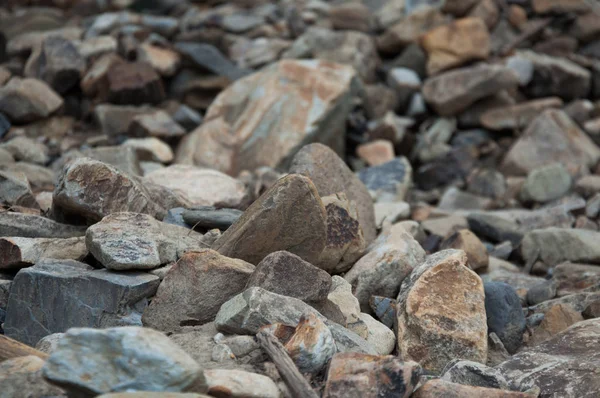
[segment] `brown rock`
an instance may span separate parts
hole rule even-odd
[[[47,117],[56,111],[63,105],[63,101],[61,97],[45,83],[37,79],[13,77],[7,84],[0,88],[0,112],[4,113],[11,121],[19,123],[26,123],[36,121]]]
[[[164,163],[170,163],[174,157],[173,151],[169,145],[157,138],[153,137],[146,138],[140,138],[138,139],[134,138],[128,139],[121,145],[134,148],[138,158],[143,161],[152,161]]]
[[[450,398],[530,398],[531,394],[515,391],[509,391],[493,388],[480,387],[460,384],[446,381],[438,379],[428,381],[419,388],[411,397],[416,398],[435,398],[439,397]]]
[[[592,9],[591,11],[577,17],[569,32],[571,36],[572,36],[578,40],[584,42],[592,40],[600,34],[600,21],[597,17],[598,15]]]
[[[411,395],[417,384],[421,371],[419,365],[413,362],[402,362],[399,358],[392,356],[376,356],[349,352],[335,354],[328,369],[327,379],[323,396],[325,398],[343,397],[350,398],[362,398],[389,397],[407,398]]]
[[[286,250],[299,256],[310,263],[316,261],[324,248],[326,241],[327,215],[316,188],[309,178],[294,173],[281,179],[250,206],[238,220],[213,244],[213,249],[228,257],[239,258],[257,265],[265,257],[269,254],[280,250]]]
[[[530,123],[535,118],[546,109],[557,108],[562,108],[563,102],[559,97],[551,97],[542,99],[528,101],[523,103],[488,110],[483,113],[480,118],[481,124],[485,127],[493,130],[512,129],[519,129],[527,127]]]
[[[168,48],[161,47],[147,43],[142,43],[137,50],[137,60],[150,64],[161,76],[170,77],[176,73],[181,63],[181,57],[179,53]]]
[[[544,318],[539,326],[534,331],[529,342],[530,347],[531,346],[537,345],[549,339],[578,322],[583,320],[581,313],[577,311],[570,306],[565,304],[558,304],[551,307],[545,314]]]
[[[128,128],[128,132],[130,136],[144,137],[148,136],[169,139],[179,137],[185,135],[186,131],[166,112],[162,110],[156,110],[156,111],[140,113],[132,117]]]
[[[165,99],[165,94],[162,82],[160,77],[148,63],[140,62],[132,63],[116,63],[111,66],[107,74],[107,78],[109,93],[109,102],[116,104],[127,104],[138,105],[146,103],[155,104]]]
[[[508,20],[512,26],[520,30],[524,28],[528,22],[527,13],[524,8],[516,4],[510,4],[508,11]]]
[[[324,322],[318,318],[315,314],[309,313],[301,317],[294,333],[286,343],[284,347],[298,368],[303,373],[309,373],[314,374],[319,372],[330,360],[337,350],[333,337],[331,332]]]
[[[343,30],[347,29],[369,33],[370,31],[370,21],[371,17],[369,8],[361,3],[344,3],[337,5],[333,5],[329,11],[329,19],[334,29]]]
[[[322,142],[343,153],[345,120],[351,106],[351,99],[356,88],[355,73],[352,68],[325,61],[300,61],[284,60],[237,81],[219,94],[207,112],[203,124],[183,139],[177,151],[176,162],[211,167],[235,176],[244,169],[253,170],[261,166],[285,167],[303,143]]]
[[[556,266],[553,271],[553,278],[557,283],[557,296],[561,297],[571,294],[577,293],[600,284],[600,268],[596,265],[580,264],[568,262],[564,262]]]
[[[467,254],[469,268],[474,270],[487,267],[489,262],[489,256],[486,248],[476,235],[469,230],[465,229],[456,232],[441,243],[440,250],[449,249],[455,249],[462,250]]]
[[[478,4],[480,0],[448,0],[443,3],[442,10],[445,13],[452,14],[453,16],[460,17],[464,16],[466,14]]]
[[[361,322],[360,315],[361,314],[360,305],[356,297],[352,293],[352,285],[340,276],[333,276],[332,281],[331,288],[327,296],[327,300],[315,306],[320,312],[330,320],[339,324],[354,332],[364,338],[368,338],[368,330],[363,322]]]
[[[52,191],[54,187],[54,173],[49,169],[35,164],[24,162],[16,162],[5,166],[0,165],[0,169],[15,173],[22,173],[26,177],[30,184],[32,191],[37,194],[40,191],[45,190]]]
[[[489,56],[490,50],[489,35],[486,24],[481,18],[470,18],[457,19],[449,24],[438,27],[427,32],[421,39],[421,45],[428,54],[427,71],[429,75],[433,75],[445,70],[462,65],[470,61],[485,59]]]
[[[30,31],[24,31],[24,33],[14,37],[7,44],[7,51],[11,56],[18,55],[27,55],[33,50],[41,45],[46,38],[54,36],[70,40],[76,40],[80,39],[83,33],[82,29],[78,27],[66,27],[60,28],[54,28],[39,30],[34,28]]]
[[[108,78],[108,73],[114,65],[125,63],[125,60],[115,53],[111,52],[100,57],[94,61],[81,80],[80,86],[84,94],[89,97],[95,97],[99,100],[105,101],[108,100],[109,93]]]
[[[370,166],[376,166],[385,163],[394,159],[395,155],[393,146],[391,142],[387,140],[376,140],[369,143],[359,145],[356,151],[358,156],[366,162]]]
[[[8,397],[27,397],[64,396],[64,391],[61,389],[52,385],[43,379],[42,371],[45,361],[37,356],[29,355],[31,356],[25,356],[7,359],[0,363],[0,383],[2,386],[2,394]]]
[[[496,25],[500,16],[500,11],[497,4],[494,0],[480,0],[477,4],[469,13],[469,17],[475,17],[480,18],[484,21],[486,25],[489,30],[493,29]]]
[[[286,251],[278,251],[268,255],[257,265],[255,270],[246,284],[246,288],[257,286],[272,292],[286,296],[296,298],[309,303],[323,302],[327,297],[331,287],[331,278],[328,273],[303,260],[299,257]]]
[[[539,14],[552,13],[580,12],[584,12],[589,11],[590,5],[583,0],[532,0],[532,7],[534,11]]]
[[[88,253],[83,237],[66,238],[62,239],[58,238],[31,238],[17,237],[9,238],[0,238],[0,269],[10,269],[26,267],[36,264],[41,258],[82,260]]]
[[[398,324],[398,349],[404,359],[417,361],[426,369],[440,373],[447,363],[457,357],[478,362],[485,363],[487,355],[487,330],[483,283],[477,274],[467,267],[468,260],[466,254],[461,250],[445,250],[432,255],[407,278],[402,284],[398,298],[397,314]]]
[[[0,170],[0,201],[12,205],[16,205],[34,208],[39,208],[31,190],[31,187],[24,173],[16,173],[9,171]]]
[[[196,252],[186,253],[171,269],[165,276],[159,287],[155,297],[143,314],[142,321],[145,326],[164,331],[173,331],[185,326],[201,325],[213,321],[222,304],[234,296],[243,291],[248,279],[254,270],[254,266],[244,261],[225,257],[212,250],[207,249]]]
[[[133,118],[139,115],[153,113],[154,109],[143,106],[124,106],[105,104],[100,104],[95,107],[94,112],[94,117],[99,125],[103,134],[110,136],[115,136],[125,134],[127,134],[129,128],[132,123]],[[100,87],[106,87],[102,83]],[[144,136],[149,135],[144,132]],[[134,136],[137,134],[128,134]]]

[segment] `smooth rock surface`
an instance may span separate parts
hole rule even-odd
[[[488,331],[496,334],[505,346],[509,353],[515,353],[520,347],[522,343],[523,333],[525,332],[526,324],[519,297],[513,287],[505,283],[499,282],[487,282],[484,284],[485,294],[485,304],[487,319]]]

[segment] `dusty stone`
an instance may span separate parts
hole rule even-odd
[[[65,224],[58,223],[52,220],[39,215],[11,212],[0,212],[0,236],[9,237],[46,238],[69,238],[85,235],[86,227],[73,226]]]
[[[200,367],[189,355],[161,333],[150,329],[129,326],[100,330],[88,328],[74,328],[67,331],[44,366],[43,373],[46,379],[72,393],[82,393],[96,395],[104,393],[134,390],[169,391],[180,392],[195,385],[203,385],[205,380]],[[90,373],[96,376],[90,378]]]
[[[453,383],[439,379],[436,379],[427,381],[411,396],[415,398],[432,398],[441,396],[451,398],[482,398],[486,397],[493,398],[529,398],[531,395],[521,392],[503,390],[491,388],[469,386],[461,384]]]
[[[128,126],[128,134],[132,136],[145,137],[149,136],[167,139],[170,139],[183,136],[186,132],[168,113],[162,110],[157,110],[152,112],[144,112],[132,116],[130,123]]]
[[[170,77],[176,73],[181,63],[181,57],[177,52],[170,49],[161,47],[150,43],[144,43],[139,46],[137,53],[137,60],[150,64],[161,76]]]
[[[385,163],[394,159],[395,155],[393,146],[391,142],[386,140],[376,140],[366,144],[362,144],[357,147],[357,155],[362,159],[370,166],[376,166]]]
[[[486,248],[476,235],[468,230],[464,229],[456,232],[446,239],[440,246],[440,250],[449,249],[455,249],[462,250],[467,254],[469,268],[474,270],[487,267],[489,262],[489,256]]]
[[[464,64],[470,61],[485,59],[489,56],[490,50],[490,42],[488,30],[485,23],[482,19],[470,17],[468,18],[458,19],[447,25],[443,25],[439,27],[429,30],[425,35],[421,37],[421,45],[428,54],[427,71],[429,75],[433,75],[445,70],[453,68]]]
[[[481,123],[484,127],[495,130],[512,129],[517,129],[526,128],[532,120],[536,118],[540,113],[547,109],[561,108],[564,102],[558,97],[549,97],[525,102],[517,104],[488,110],[481,115]]]
[[[525,320],[521,307],[521,302],[514,288],[506,283],[498,282],[487,282],[484,284],[485,296],[485,306],[487,319],[488,331],[496,334],[502,342],[509,353],[514,353],[519,349],[522,343],[522,337],[526,327]]]
[[[302,373],[309,373],[314,374],[319,372],[330,360],[337,350],[332,334],[328,327],[312,312],[301,317],[294,333],[284,346],[290,356]]]
[[[484,292],[482,280],[467,267],[467,257],[463,251],[450,249],[431,255],[422,265],[416,268],[408,278],[403,281],[398,298],[397,316],[398,322],[398,348],[403,358],[417,361],[426,369],[436,372],[441,372],[448,362],[456,357],[485,363],[487,355],[487,326],[485,321]]]
[[[0,383],[2,386],[2,394],[8,397],[31,397],[54,396],[64,396],[64,390],[52,385],[43,379],[42,371],[41,370],[45,363],[43,359],[31,355],[8,359],[0,363]]]
[[[446,190],[440,199],[437,207],[442,210],[450,211],[461,210],[484,210],[490,208],[492,205],[492,200],[486,197],[482,197],[469,192],[462,191],[455,187],[451,187]]]
[[[426,101],[442,116],[450,116],[465,110],[476,101],[496,93],[501,90],[515,88],[518,83],[517,75],[510,69],[499,65],[480,65],[461,68],[427,79],[424,83],[422,93]]]
[[[63,99],[45,83],[39,80],[30,78],[22,79],[14,76],[9,82],[0,88],[0,112],[4,113],[12,122],[21,123],[25,123],[32,122],[46,118],[59,109],[63,104]]]
[[[174,159],[174,155],[169,145],[157,138],[153,137],[146,138],[138,138],[140,139],[132,138],[128,139],[121,145],[134,148],[137,154],[138,159],[156,161],[163,163],[169,163]]]
[[[581,313],[575,310],[571,306],[563,304],[558,304],[553,306],[547,311],[545,313],[540,325],[535,329],[528,344],[530,346],[535,346],[553,337],[564,330],[580,321],[584,321]]]
[[[247,288],[256,286],[278,294],[299,299],[308,303],[324,301],[329,293],[331,286],[331,278],[328,273],[303,260],[299,257],[286,251],[279,251],[267,255],[256,267],[246,285]]]
[[[396,308],[397,300],[380,296],[371,296],[369,303],[373,312],[379,319],[384,325],[391,329],[393,328],[396,316]]]
[[[257,264],[270,253],[281,250],[286,250],[311,263],[316,261],[324,248],[326,240],[327,215],[316,188],[309,178],[296,174],[291,174],[281,179],[250,206],[238,220],[214,243],[212,248],[225,256],[242,259],[251,263]]]
[[[218,209],[216,207],[208,206],[197,206],[191,209],[182,209],[182,220],[186,225],[209,229],[217,228],[221,230],[227,230],[232,224],[236,222],[243,213],[241,210],[224,208]]]
[[[597,265],[579,264],[568,262],[564,262],[554,267],[553,274],[553,280],[556,282],[557,286],[555,286],[557,296],[564,296],[576,293],[595,286],[600,282],[600,269]]]
[[[333,6],[329,12],[329,18],[334,29],[339,30],[349,29],[369,33],[371,24],[370,21],[372,17],[369,9],[367,6],[360,3],[348,3]]]
[[[235,208],[239,206],[245,198],[246,191],[243,183],[225,174],[215,170],[198,168],[193,166],[181,165],[174,165],[148,173],[143,180],[164,186],[179,194],[194,206],[212,206],[217,205]]]
[[[595,231],[576,229],[557,228],[552,227],[550,228],[535,230],[527,233],[524,238],[521,245],[521,253],[526,261],[534,261],[537,254],[538,259],[551,266],[567,261],[595,264],[600,264],[600,252],[597,243],[600,233]]]
[[[412,168],[410,162],[404,157],[398,157],[393,160],[379,165],[362,169],[357,174],[360,179],[375,198],[381,201],[391,201],[404,200],[409,188],[412,184]]]
[[[0,170],[0,199],[1,201],[10,205],[15,205],[35,208],[39,207],[31,190],[31,187],[26,177],[23,173],[15,173],[8,171],[4,171]]]
[[[158,276],[135,272],[124,274],[120,274],[105,270],[94,270],[84,264],[67,260],[44,260],[31,267],[20,270],[12,284],[4,327],[7,336],[32,346],[36,344],[41,338],[53,333],[63,332],[72,327],[93,327],[100,328],[125,325],[141,325],[141,313],[147,304],[147,298],[153,296],[159,284]],[[23,313],[29,313],[32,315],[24,318]],[[98,317],[99,312],[104,315]]]
[[[208,394],[225,398],[244,398],[249,396],[259,398],[279,398],[281,393],[274,381],[266,376],[241,370],[215,369],[211,369],[203,371],[206,382]]]
[[[525,201],[546,202],[560,198],[568,192],[572,183],[571,177],[566,168],[561,163],[556,163],[537,168],[529,172],[526,180],[521,189],[520,198]]]
[[[532,0],[532,7],[535,13],[542,14],[556,12],[583,12],[588,11],[590,6],[584,1],[580,0],[569,1],[567,0]]]
[[[457,359],[449,363],[442,375],[441,380],[454,383],[471,386],[508,390],[510,389],[508,383],[502,374],[497,370],[477,362],[460,360]]]
[[[20,136],[13,138],[6,142],[0,145],[0,149],[1,147],[10,153],[16,161],[24,161],[42,165],[48,164],[49,159],[48,152],[48,147],[39,142],[27,137]]]
[[[252,170],[261,166],[286,167],[293,156],[304,144],[312,142],[323,142],[342,154],[346,118],[351,106],[351,99],[357,88],[353,68],[319,60],[298,61],[284,60],[236,82],[220,93],[208,110],[203,124],[183,139],[177,151],[176,158],[177,163],[194,164],[201,166],[208,166],[235,176],[244,169]],[[267,87],[266,94],[258,97],[256,93],[261,92]],[[277,107],[271,106],[277,99]],[[243,102],[247,106],[239,107]],[[223,131],[230,131],[226,136]]]
[[[136,62],[132,63],[116,63],[111,66],[106,74],[109,92],[108,99],[111,103],[125,105],[129,104],[134,105],[140,105],[146,103],[157,103],[165,99],[165,94],[163,85],[160,77],[148,63],[142,62]]]
[[[0,269],[9,269],[27,267],[35,264],[40,260],[44,258],[65,259],[82,260],[88,253],[83,237],[63,238],[47,238],[5,237],[0,239]]]
[[[413,362],[403,362],[395,356],[383,356],[367,355],[356,353],[339,353],[334,356],[328,369],[327,380],[323,397],[330,398],[343,396],[350,398],[373,398],[383,396],[390,396],[408,398],[416,387],[421,371],[419,365]]]
[[[368,330],[364,322],[361,322],[360,315],[361,314],[360,305],[357,299],[352,293],[352,285],[340,276],[333,276],[330,290],[328,293],[326,301],[315,305],[319,312],[325,316],[330,320],[339,324],[353,331],[365,339],[368,337]]]
[[[382,323],[376,320],[371,315],[364,313],[360,313],[360,319],[366,324],[368,331],[367,341],[373,345],[379,355],[387,355],[392,353],[396,345],[396,337],[393,331],[388,327]]]
[[[500,16],[500,12],[499,8],[497,4],[494,0],[480,0],[471,10],[468,16],[481,18],[485,23],[488,29],[493,29],[498,22]]]
[[[337,348],[338,353],[349,352],[367,354],[376,355],[377,353],[376,349],[367,340],[351,330],[344,327],[339,324],[329,321],[325,322],[332,334]]]
[[[432,219],[428,219],[422,222],[422,226],[425,231],[438,236],[443,237],[449,236],[455,232],[464,229],[469,229],[469,224],[466,218],[462,216],[456,215],[451,215],[451,216]]]
[[[30,184],[32,191],[36,193],[36,199],[39,205],[38,195],[41,191],[54,189],[54,173],[49,169],[35,164],[24,162],[16,162],[11,164],[2,166],[0,164],[0,169],[6,170],[13,173],[22,173],[26,177]],[[42,208],[40,204],[40,208]]]
[[[324,145],[318,144],[311,144],[303,147],[294,157],[290,168],[290,173],[297,173],[306,175],[312,180],[319,194],[323,198],[343,191],[349,200],[355,202],[358,213],[359,224],[366,244],[370,244],[376,238],[376,230],[375,217],[372,199],[366,187],[333,150]]]
[[[383,202],[379,203],[375,203],[374,208],[375,206],[376,222],[379,227],[385,223],[394,223],[402,219],[409,218],[410,214],[410,205],[405,202]]]

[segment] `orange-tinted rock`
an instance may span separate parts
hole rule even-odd
[[[549,339],[576,323],[583,320],[583,315],[567,304],[556,304],[546,311],[544,318],[539,326],[535,330],[529,342],[530,346],[536,345]]]
[[[137,57],[139,61],[148,62],[160,75],[169,77],[174,75],[177,71],[181,62],[181,56],[176,52],[170,49],[157,46],[148,43],[144,43],[138,47]]]
[[[479,387],[454,383],[438,379],[427,381],[410,397],[415,398],[436,398],[440,397],[449,398],[530,398],[531,394],[515,391],[510,391],[492,388]]]
[[[357,148],[357,155],[362,159],[370,166],[376,166],[385,163],[394,159],[395,155],[393,146],[391,142],[387,140],[376,140],[369,143],[359,145]]]
[[[468,265],[472,270],[488,267],[489,256],[485,246],[478,237],[469,230],[464,229],[454,233],[441,244],[440,248],[443,249],[450,249],[448,248],[463,250],[467,255],[468,261]]]
[[[165,93],[161,78],[148,63],[142,62],[135,62],[133,63],[117,63],[112,65],[107,74],[107,79],[109,90],[109,102],[116,104],[125,104],[140,105],[146,103],[157,103],[165,99]]]
[[[526,23],[528,22],[527,13],[521,6],[512,3],[508,9],[508,20],[512,26],[518,29],[524,28]]]
[[[299,369],[303,373],[317,373],[328,363],[331,358],[337,351],[334,339],[329,329],[323,321],[313,314],[307,314],[302,317],[290,339],[286,342],[285,347],[288,353]]]

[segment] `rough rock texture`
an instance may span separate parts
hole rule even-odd
[[[486,248],[476,235],[469,230],[464,229],[456,232],[446,239],[440,246],[441,249],[456,249],[465,251],[468,259],[468,266],[474,270],[487,267],[489,262],[489,256]]]
[[[449,363],[443,373],[441,379],[449,382],[472,386],[492,388],[507,390],[509,389],[508,383],[502,374],[497,370],[476,362],[460,360],[456,360]]]
[[[556,304],[544,313],[544,317],[539,326],[535,330],[529,342],[529,346],[534,346],[545,341],[566,329],[572,325],[584,319],[581,314],[572,307],[565,304]]]
[[[352,293],[352,286],[346,280],[339,276],[333,276],[332,281],[331,288],[328,294],[325,302],[315,305],[319,312],[325,316],[330,320],[339,324],[360,335],[364,338],[368,338],[368,330],[366,326],[360,319],[361,312],[359,303],[357,299]]]
[[[422,385],[412,396],[415,398],[433,398],[437,397],[460,398],[529,398],[531,395],[522,392],[508,391],[490,388],[469,386],[445,381],[440,379],[434,379],[436,380],[431,380]]]
[[[597,244],[600,232],[578,229],[555,228],[550,228],[535,230],[527,233],[523,239],[521,247],[521,253],[526,261],[533,261],[536,257],[548,265],[552,266],[567,261],[595,264],[600,264],[600,248]]]
[[[268,254],[281,250],[285,250],[297,255],[311,263],[316,262],[326,243],[326,211],[314,185],[309,178],[296,174],[292,174],[282,178],[249,207],[239,219],[213,244],[212,248],[221,254],[229,257],[238,258],[257,265]]]
[[[451,249],[442,251],[428,257],[424,264],[415,269],[412,273],[402,284],[398,299],[397,315],[398,323],[398,348],[404,359],[417,361],[426,369],[440,373],[448,362],[456,357],[485,363],[487,355],[487,331],[483,284],[480,278],[467,267],[467,257],[463,251]]]
[[[14,76],[7,84],[0,88],[0,112],[4,113],[12,122],[24,123],[33,122],[47,117],[59,109],[63,104],[63,100],[58,94],[42,81],[30,78],[22,79]]]
[[[2,387],[2,395],[9,397],[32,397],[55,396],[63,396],[64,390],[50,384],[43,378],[41,370],[44,365],[44,360],[36,356],[30,355],[5,360],[0,363],[0,384]]]
[[[8,171],[0,171],[0,200],[4,203],[11,205],[25,206],[34,208],[39,207],[31,190],[31,187],[27,178],[23,173],[16,173]]]
[[[225,369],[212,369],[203,371],[207,388],[207,393],[211,396],[238,398],[248,397],[259,398],[279,398],[281,394],[280,390],[272,379],[266,376],[241,370]]]
[[[0,270],[12,269],[16,269],[33,265],[45,258],[77,260],[82,260],[88,253],[83,237],[66,238],[62,239],[42,238],[31,238],[15,237],[13,238],[0,238]]]
[[[393,331],[388,327],[382,323],[376,320],[370,315],[365,313],[361,313],[360,318],[365,324],[368,330],[367,341],[373,345],[379,355],[387,355],[392,353],[396,345],[396,337]]]
[[[309,313],[300,318],[299,322],[293,334],[284,346],[292,359],[301,372],[314,374],[319,372],[325,367],[337,350],[333,336],[326,324],[313,313]]]
[[[512,286],[501,282],[487,282],[484,284],[485,296],[485,304],[487,319],[488,331],[496,334],[500,339],[509,353],[515,353],[520,347],[522,343],[523,333],[525,332],[526,324],[519,297]]]

